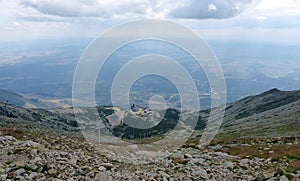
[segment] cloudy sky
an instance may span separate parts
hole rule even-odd
[[[133,20],[144,18],[153,18],[166,19],[180,23],[189,27],[196,31],[203,37],[208,40],[231,40],[262,41],[275,43],[300,44],[300,0],[183,0],[179,1],[171,0],[0,0],[0,41],[13,41],[31,39],[39,39],[79,37],[94,37],[109,28],[116,25]]]

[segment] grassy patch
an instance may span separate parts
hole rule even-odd
[[[291,166],[289,166],[287,171],[291,173],[295,173],[300,170],[300,161],[295,160],[291,160],[289,161],[290,165]]]
[[[300,170],[300,146],[299,144],[293,145],[288,145],[284,144],[280,145],[272,145],[272,147],[270,147],[270,150],[266,150],[262,149],[267,147],[256,144],[255,145],[247,146],[240,145],[232,147],[227,147],[223,148],[223,151],[233,155],[238,155],[242,157],[250,156],[250,157],[271,158],[273,162],[277,162],[281,160],[282,159],[287,159],[290,165],[287,171],[290,173],[294,173],[299,170]],[[272,152],[268,151],[272,150]]]

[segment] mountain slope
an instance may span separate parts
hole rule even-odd
[[[300,91],[281,91],[277,89],[273,89],[258,95],[254,96],[250,96],[239,101],[232,103],[227,106],[223,123],[220,132],[224,135],[238,137],[268,136],[272,137],[281,136],[293,136],[300,135]]]
[[[300,136],[300,91],[281,91],[277,89],[273,89],[258,95],[250,96],[236,102],[227,105],[223,122],[218,135],[222,137],[230,138],[245,137],[267,137],[296,136]],[[98,130],[98,126],[94,125],[96,121],[87,117],[87,122],[78,124],[75,119],[72,108],[40,109],[28,109],[16,106],[10,105],[9,104],[5,110],[5,104],[0,102],[0,120],[1,126],[7,124],[7,112],[12,113],[16,118],[8,120],[17,120],[22,121],[26,124],[37,123],[43,125],[40,127],[50,127],[65,131],[72,130],[79,130],[79,126],[84,127],[88,127],[92,129]],[[200,111],[200,116],[195,130],[193,136],[198,137],[200,136],[206,126],[210,110]],[[108,129],[115,132],[118,135],[126,135],[126,130],[130,135],[133,129],[123,124],[118,127],[112,127]],[[153,136],[159,136],[160,132],[167,132],[173,129],[176,120],[166,115],[165,120],[172,120],[172,127],[167,124],[162,127],[157,126],[158,131]],[[98,111],[104,119],[111,114],[114,114],[114,108],[108,107],[98,107]],[[195,119],[196,112],[189,111],[181,113],[187,119]],[[180,124],[182,129],[189,129],[188,126],[181,122]],[[90,111],[87,107],[86,109],[82,109],[82,113],[85,114]],[[102,111],[106,112],[104,116],[103,115]],[[148,131],[146,130],[142,130],[143,133]],[[135,132],[140,133],[137,129]],[[124,110],[125,116],[126,114],[126,110]],[[110,126],[106,124],[102,126]]]
[[[5,102],[7,101],[12,104],[19,106],[24,106],[25,104],[25,102],[22,96],[18,94],[8,91],[0,89],[0,102]]]

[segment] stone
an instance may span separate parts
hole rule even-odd
[[[4,141],[7,142],[5,141],[15,142],[18,140],[12,136],[3,136],[5,137],[0,137],[0,142]]]
[[[85,176],[84,179],[84,181],[91,181],[92,180],[89,176]]]
[[[32,141],[33,140],[28,140],[30,141],[27,141],[23,144],[24,146],[36,148],[40,146],[40,144]]]
[[[132,151],[137,151],[138,150],[138,146],[136,145],[131,145],[127,146],[128,149]]]
[[[215,146],[208,146],[207,148],[215,150],[221,150],[223,147],[221,145],[217,145]]]
[[[280,168],[277,168],[275,174],[274,173],[275,178],[277,176],[283,176],[284,174],[284,170]]]
[[[215,154],[220,157],[224,159],[226,159],[228,157],[228,153],[220,152],[216,152]]]
[[[279,181],[289,181],[289,179],[284,175],[281,176]]]
[[[27,163],[26,168],[30,170],[35,171],[39,168],[38,167],[35,163],[30,163],[32,164],[28,164]]]
[[[52,168],[53,169],[48,170],[48,174],[51,176],[57,176],[57,172],[58,174],[57,170]]]
[[[17,176],[18,174],[18,176],[22,175],[26,172],[25,169],[22,168],[20,169],[15,172]]]
[[[32,149],[31,152],[32,155],[37,155],[38,151],[37,149]]]
[[[112,177],[110,176],[105,172],[101,172],[95,176],[95,181],[112,181]]]
[[[71,159],[67,161],[69,162],[68,163],[71,165],[76,165],[78,160],[76,159]]]
[[[243,159],[239,162],[243,164],[248,164],[250,160],[248,159]]]
[[[184,157],[185,156],[181,153],[179,152],[177,152],[175,153],[170,156],[172,160],[173,159],[183,159]]]
[[[6,180],[8,175],[7,174],[3,174],[3,176],[2,174],[0,178],[2,178],[0,180],[4,180],[2,181]]]
[[[234,167],[235,165],[233,162],[229,161],[228,161],[224,163],[225,167],[231,169],[231,171]]]
[[[249,162],[251,160],[247,159],[244,159],[240,160],[239,166],[244,169],[246,170],[247,168],[248,170]]]
[[[192,155],[188,154],[184,154],[184,158],[192,158]]]
[[[256,181],[265,181],[266,179],[266,177],[262,175],[262,176],[257,177],[255,180]]]
[[[15,167],[18,168],[24,168],[26,166],[26,162],[24,161],[18,161],[15,163]]]
[[[208,175],[206,171],[202,169],[197,169],[199,170],[195,170],[192,172],[192,176],[199,177],[197,178],[207,179],[205,180],[209,179]]]
[[[101,166],[97,169],[100,171],[105,171],[107,169],[103,166]]]
[[[109,163],[102,163],[101,166],[102,166],[109,170],[113,168],[115,166],[113,164]]]
[[[33,180],[37,178],[38,174],[35,172],[34,172],[30,173],[31,174],[27,177],[29,180]]]

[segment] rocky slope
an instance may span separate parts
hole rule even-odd
[[[144,150],[138,143],[144,142],[130,142],[126,145],[103,143],[105,142],[95,143],[87,142],[82,135],[71,108],[51,109],[27,109],[11,105],[6,106],[0,102],[0,180],[116,180],[283,180],[297,180],[300,175],[300,146],[299,142],[300,134],[300,91],[285,92],[274,89],[259,95],[251,96],[231,104],[227,105],[224,121],[217,137],[207,148],[199,147],[197,137],[205,126],[209,110],[201,111],[199,121],[193,137],[179,149],[171,147],[166,143],[164,151],[158,151]],[[112,108],[97,108],[99,113],[107,115],[114,113]],[[82,112],[89,112],[89,109],[82,109]],[[186,112],[191,116],[196,112]],[[6,116],[8,112],[14,116]]]
[[[178,150],[171,150],[164,152],[157,152],[145,151],[139,150],[139,145],[130,145],[125,148],[117,145],[95,144],[88,143],[81,140],[63,136],[44,135],[34,136],[29,134],[25,134],[17,139],[6,134],[11,133],[7,130],[3,130],[0,136],[0,180],[98,180],[102,181],[113,180],[217,180],[288,180],[288,178],[296,180],[300,175],[300,171],[287,172],[290,165],[287,159],[282,159],[275,161],[270,158],[263,158],[248,156],[243,157],[231,155],[216,147],[204,149],[199,149],[195,144],[188,144]],[[284,141],[260,146],[267,148],[277,145],[285,145]],[[295,139],[289,144],[296,145]],[[226,145],[229,147],[235,146],[233,145]]]

